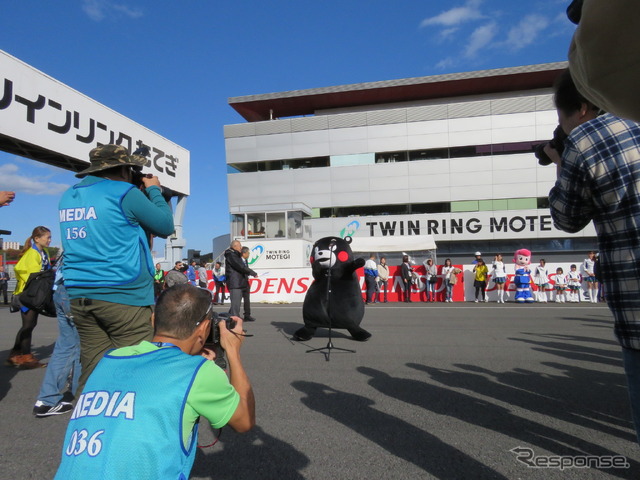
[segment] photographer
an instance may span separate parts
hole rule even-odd
[[[149,235],[166,237],[174,231],[172,211],[162,195],[158,177],[141,176],[140,171],[146,162],[145,157],[129,154],[122,145],[103,145],[90,151],[90,167],[75,175],[84,180],[65,191],[59,203],[59,212],[62,242],[65,253],[64,278],[71,302],[72,313],[80,337],[82,373],[79,384],[80,392],[88,376],[107,350],[132,345],[151,338],[153,333],[150,321],[154,299],[154,269],[148,239]],[[133,183],[138,180],[142,183],[139,187]]]
[[[572,233],[580,231],[593,220],[596,228],[602,261],[601,266],[602,279],[607,285],[607,302],[615,318],[614,330],[622,349],[636,431],[640,434],[640,296],[637,289],[640,278],[640,151],[640,125],[608,114],[598,115],[598,109],[580,94],[568,70],[557,79],[554,98],[560,125],[568,135],[561,158],[550,148],[544,149],[557,165],[557,180],[549,195],[551,214],[557,228]]]
[[[211,329],[211,297],[207,291],[188,285],[181,285],[165,290],[161,295],[155,309],[153,342],[143,341],[138,345],[117,349],[105,355],[91,375],[71,417],[63,446],[61,463],[55,478],[67,480],[83,479],[100,474],[100,478],[145,480],[188,478],[196,455],[199,416],[204,416],[216,430],[227,424],[240,433],[250,430],[255,424],[255,400],[250,382],[241,362],[240,351],[243,340],[242,319],[234,318],[236,325],[231,331],[223,320],[218,324],[221,346],[225,349],[230,371],[230,379],[213,361],[213,352],[203,347]]]

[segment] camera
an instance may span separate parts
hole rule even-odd
[[[227,363],[224,354],[225,352],[220,343],[220,321],[225,319],[227,329],[232,330],[236,325],[236,321],[228,318],[228,314],[224,313],[219,314],[215,312],[212,312],[211,327],[209,335],[204,345],[205,348],[208,348],[214,351],[216,356],[215,363],[223,370],[227,368]]]
[[[132,180],[132,184],[139,188],[143,188],[143,178],[152,178],[153,174],[148,173],[144,173],[140,170],[138,168],[134,168]],[[161,192],[163,197],[168,204],[172,197],[177,195],[176,192],[171,189],[161,185]],[[150,150],[148,146],[144,145],[134,151],[132,155],[147,157],[150,155]]]
[[[552,162],[548,155],[544,152],[544,148],[548,143],[550,147],[557,151],[560,156],[562,156],[564,149],[564,143],[567,137],[566,133],[559,124],[554,131],[552,139],[548,142],[537,145],[534,150],[534,153],[540,165],[545,166],[551,164]]]

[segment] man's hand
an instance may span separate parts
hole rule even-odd
[[[213,361],[216,359],[216,355],[214,351],[208,348],[203,348],[201,352],[201,356],[202,356],[208,360]]]
[[[142,182],[145,188],[149,188],[151,186],[156,186],[161,187],[160,181],[159,180],[157,176],[153,176],[149,178],[145,176],[142,178]]]
[[[231,316],[230,319],[236,321],[236,325],[231,331],[227,327],[227,321],[221,319],[219,324],[220,334],[220,343],[222,347],[227,353],[232,352],[238,353],[242,344],[244,339],[242,326],[243,322],[241,318],[236,316]]]
[[[239,350],[244,339],[243,332],[243,323],[242,319],[236,316],[229,317],[237,323],[232,331],[228,331],[225,320],[220,320],[220,339],[221,345],[225,350],[229,364],[230,376],[230,382],[240,396],[240,401],[228,424],[232,428],[237,432],[242,433],[251,429],[255,424],[255,400],[253,391],[248,377],[242,365]]]
[[[254,277],[258,277],[258,274],[254,271],[252,269],[250,274]]]
[[[14,200],[15,196],[15,192],[11,191],[0,191],[0,207],[7,206]]]
[[[560,165],[562,159],[557,150],[556,150],[552,147],[551,147],[550,143],[546,143],[543,149],[545,153],[554,164],[559,165]]]

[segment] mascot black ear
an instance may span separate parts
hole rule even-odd
[[[345,238],[344,236],[344,241],[348,244],[352,243],[352,237],[350,236],[346,236]]]

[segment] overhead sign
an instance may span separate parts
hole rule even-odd
[[[506,239],[563,238],[574,236],[597,236],[592,223],[576,234],[570,234],[559,230],[554,227],[552,218],[548,209],[532,209],[526,210],[491,211],[450,213],[352,217],[346,218],[314,218],[304,220],[312,226],[314,236],[319,238],[349,231],[355,233],[357,237],[404,238],[417,237],[426,235],[432,236],[436,243],[444,241]]]
[[[130,153],[143,144],[149,147],[151,154],[143,171],[158,176],[162,185],[182,194],[190,194],[189,172],[190,168],[190,152],[135,122],[97,102],[0,50],[0,135],[36,146],[46,150],[89,163],[89,151],[95,147],[104,144],[118,144],[127,148]]]

